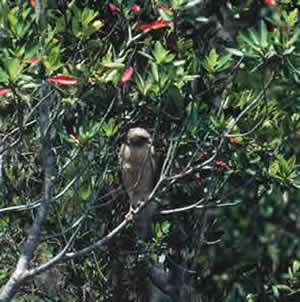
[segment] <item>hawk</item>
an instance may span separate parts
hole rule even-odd
[[[121,176],[124,187],[129,197],[130,207],[129,211],[127,215],[131,215],[139,204],[141,202],[145,201],[154,188],[157,176],[157,165],[154,147],[152,144],[152,138],[146,129],[137,127],[138,128],[131,128],[128,132],[125,140],[121,146],[119,156],[119,160],[121,171]],[[145,239],[149,238],[151,234],[151,228],[150,228],[152,219],[155,209],[154,203],[146,205],[140,212],[136,220],[136,226],[138,235]]]

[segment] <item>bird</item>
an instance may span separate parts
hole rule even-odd
[[[157,176],[157,161],[152,139],[150,134],[145,128],[136,127],[128,130],[126,137],[120,148],[119,157],[119,162],[121,173],[121,180],[129,198],[129,211],[126,217],[131,217],[141,203],[146,202],[148,203],[139,212],[135,219],[137,232],[143,239],[148,239],[151,235],[151,227],[152,217],[155,211],[156,207],[154,203],[150,204],[150,200],[147,200],[153,189],[154,188]]]

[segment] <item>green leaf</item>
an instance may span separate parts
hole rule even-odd
[[[7,17],[8,19],[9,24],[11,31],[15,32],[15,30],[18,20],[17,16],[17,12],[18,8],[16,7],[12,9],[9,13]]]
[[[12,82],[16,82],[16,81],[18,77],[22,71],[23,67],[19,59],[17,58],[13,58],[8,64],[8,72],[10,79]]]
[[[264,48],[268,47],[268,31],[266,25],[264,21],[261,21],[260,26],[260,46],[261,44],[262,48]]]
[[[108,122],[104,122],[102,126],[102,130],[106,137],[107,136],[108,138],[114,136],[116,132],[118,129],[118,128],[115,124],[115,120],[112,118],[110,118]]]
[[[170,11],[169,11],[162,9],[158,9],[160,15],[163,20],[172,21],[173,19],[173,13]]]
[[[289,47],[294,44],[294,43],[298,41],[299,36],[300,32],[300,31],[299,27],[298,29],[295,29],[295,30],[292,37],[291,37],[287,43],[287,47]]]
[[[77,18],[73,17],[72,20],[72,31],[74,35],[78,38],[83,34],[82,32]]]
[[[219,72],[224,70],[228,68],[230,66],[231,58],[231,54],[228,54],[223,56],[218,60],[217,64],[217,68],[216,68]]]
[[[169,50],[168,52],[162,45],[160,41],[157,41],[155,44],[154,48],[152,51],[152,52],[157,64],[168,63],[174,60],[175,56],[174,54],[169,54]]]
[[[243,57],[244,55],[245,54],[241,51],[237,49],[231,48],[226,48],[227,51],[233,55],[240,57]]]
[[[157,63],[156,65],[153,61],[151,64],[151,66],[152,74],[156,82],[159,82],[159,77],[158,68]]]
[[[61,32],[65,31],[66,28],[65,17],[63,16],[59,17],[56,20],[56,30],[57,32]]]
[[[295,260],[293,263],[293,273],[296,273],[300,271],[300,261]]]
[[[170,221],[164,221],[162,224],[161,228],[163,233],[166,234],[170,231],[170,226],[172,225],[168,222]]]
[[[0,271],[0,280],[6,279],[8,277],[9,273],[8,274],[9,270],[8,268],[1,268]]]
[[[97,12],[93,10],[88,8],[84,8],[84,9],[81,16],[81,21],[83,26],[87,26],[90,23],[98,16],[98,12]]]
[[[218,57],[219,57],[215,49],[212,49],[209,54],[208,58],[209,64],[213,67],[215,67],[218,61]]]
[[[274,296],[278,298],[280,295],[280,294],[276,286],[272,286],[272,289]]]
[[[165,56],[165,52],[166,52],[162,45],[158,40],[155,44],[153,52],[152,52],[155,59],[158,64],[162,61]]]
[[[288,285],[282,284],[277,284],[276,287],[278,290],[282,290],[290,292],[294,291],[292,289],[292,287],[291,289]]]
[[[88,200],[89,197],[91,193],[91,190],[89,185],[88,185],[81,187],[79,192],[80,198],[84,200]]]
[[[114,69],[114,70],[106,72],[99,78],[100,81],[107,82],[118,81],[118,70]]]
[[[262,53],[259,47],[255,45],[251,39],[249,39],[249,37],[244,33],[240,33],[239,36],[241,40],[245,42],[248,46],[254,50],[259,53]]]
[[[52,72],[56,70],[62,66],[62,64],[60,60],[61,51],[60,46],[56,46],[55,44],[51,44],[47,50],[47,56],[43,58],[43,62],[45,66],[48,71]]]
[[[259,45],[260,45],[259,38],[257,34],[257,33],[252,30],[249,30],[249,33],[250,37],[254,43],[254,44]]]
[[[5,71],[0,69],[0,82],[3,82],[1,83],[6,82],[9,80],[9,76]]]
[[[73,19],[74,18],[78,19],[76,20],[81,20],[81,10],[75,5],[73,5],[72,8],[72,12],[74,15]]]
[[[88,28],[85,34],[88,35],[89,35],[99,30],[103,25],[103,23],[99,20],[97,20],[93,22]]]
[[[207,71],[211,73],[215,71],[215,68],[218,62],[219,55],[217,53],[215,49],[211,49],[211,50],[208,56],[207,55],[202,63],[202,65],[206,70]]]
[[[288,16],[288,20],[287,21],[289,26],[292,27],[295,25],[298,20],[298,9],[296,8],[290,12]]]
[[[138,51],[138,53],[152,61],[154,60],[154,58],[148,54],[142,51]]]
[[[289,166],[293,169],[294,169],[296,162],[296,155],[295,154],[291,156],[288,160],[289,161],[287,161]]]
[[[143,78],[141,76],[138,72],[135,72],[136,77],[135,78],[135,83],[136,83],[139,90],[143,93],[144,88],[145,84]]]
[[[167,97],[170,102],[173,106],[174,103],[179,114],[183,116],[184,112],[185,103],[184,102],[184,97],[181,92],[179,88],[174,85],[171,85],[168,89],[166,93],[167,93]]]
[[[124,68],[125,66],[125,64],[124,63],[116,62],[105,62],[101,64],[103,66],[107,68],[112,68],[110,69],[118,68],[116,69]]]
[[[33,45],[33,46],[29,48],[28,46],[25,50],[25,54],[24,58],[27,59],[31,59],[33,56],[38,54],[39,50],[39,45]]]

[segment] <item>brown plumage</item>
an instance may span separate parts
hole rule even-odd
[[[157,168],[157,164],[155,158],[155,152],[150,134],[144,128],[131,128],[128,132],[125,141],[121,146],[119,157],[122,181],[129,197],[130,207],[128,215],[132,214],[132,213],[139,203],[145,201],[153,189],[154,188]],[[136,220],[137,233],[145,239],[149,237],[151,233],[150,225],[155,206],[147,205],[140,212]]]

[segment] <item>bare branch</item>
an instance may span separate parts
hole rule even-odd
[[[44,173],[44,192],[40,207],[34,220],[32,228],[26,240],[20,257],[16,269],[0,293],[0,301],[3,302],[10,301],[17,291],[22,282],[29,276],[28,273],[33,254],[40,241],[41,229],[42,225],[46,218],[48,213],[53,196],[53,188],[54,166],[54,156],[52,152],[50,142],[51,142],[48,130],[49,120],[49,99],[48,99],[40,104],[40,121],[41,143],[41,153],[42,165]],[[43,95],[43,86],[41,92]]]

